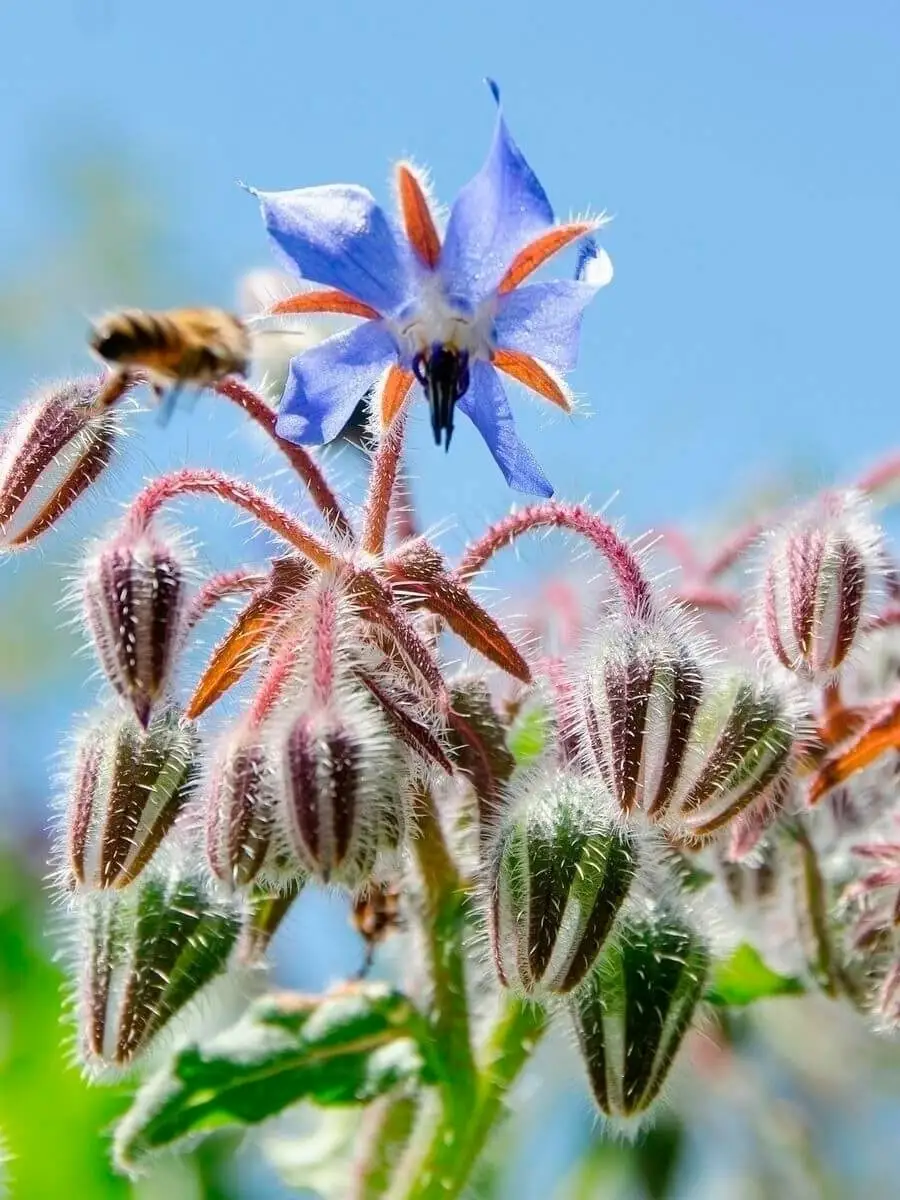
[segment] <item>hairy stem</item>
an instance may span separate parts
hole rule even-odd
[[[406,422],[406,412],[401,410],[384,433],[373,460],[365,509],[365,517],[362,543],[364,551],[376,555],[383,553],[403,446]]]
[[[186,468],[157,478],[133,500],[126,519],[135,533],[142,531],[162,506],[170,500],[186,495],[210,495],[240,507],[278,535],[321,569],[329,569],[337,563],[336,556],[318,537],[252,486],[213,470]]]
[[[241,567],[216,574],[205,582],[192,600],[185,621],[185,631],[190,630],[212,610],[222,600],[254,590],[266,584],[269,579],[269,575],[251,567]]]
[[[506,1096],[547,1029],[548,1017],[542,1008],[516,997],[506,996],[500,1014],[489,1034],[480,1057],[476,1091],[463,1130],[449,1123],[446,1111],[435,1124],[424,1155],[416,1164],[403,1195],[403,1200],[451,1200],[463,1193],[471,1178],[472,1172],[505,1110]]]
[[[236,378],[229,378],[214,384],[214,390],[220,395],[238,405],[275,443],[305,484],[312,500],[329,523],[336,536],[349,538],[353,536],[352,528],[336,496],[315,459],[304,447],[295,445],[279,437],[276,431],[276,415],[262,397]]]
[[[564,529],[584,537],[605,557],[611,568],[626,608],[631,614],[648,613],[652,608],[652,592],[634,551],[609,523],[583,506],[549,502],[531,505],[497,522],[488,529],[483,536],[466,550],[457,569],[458,576],[466,582],[477,574],[496,553],[512,544],[524,534],[546,528]]]

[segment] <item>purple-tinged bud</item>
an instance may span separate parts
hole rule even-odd
[[[882,533],[869,516],[867,501],[855,493],[829,494],[801,515],[798,521],[775,532],[770,543],[762,588],[761,623],[768,649],[778,662],[808,682],[824,682],[840,668],[856,641],[870,595],[883,572]]]
[[[597,770],[624,814],[640,808],[654,821],[664,815],[679,785],[695,720],[704,694],[704,673],[699,654],[690,648],[678,634],[660,622],[619,616],[608,621],[587,670],[581,696],[580,715],[583,744],[589,766]]]
[[[94,1072],[110,1067],[127,1067],[144,1052],[152,1040],[193,1000],[196,994],[224,970],[240,930],[242,915],[238,908],[215,896],[200,874],[180,866],[162,868],[155,865],[143,873],[132,889],[89,894],[80,913],[82,932],[79,948],[79,974],[78,1009],[81,1054],[86,1067]]]
[[[65,822],[65,860],[62,880],[67,887],[92,889],[121,888],[131,883],[145,868],[189,798],[196,775],[198,744],[195,730],[173,711],[158,715],[145,731],[131,715],[106,713],[85,732],[76,749]]]
[[[346,692],[327,706],[310,702],[289,717],[279,735],[281,775],[280,794],[281,825],[302,869],[320,880],[355,889],[366,883],[373,871],[379,850],[395,850],[405,835],[407,814],[403,783],[404,766],[398,743],[390,734],[382,716],[365,697]]]
[[[731,823],[752,805],[785,784],[794,763],[794,746],[798,731],[796,718],[788,697],[774,683],[737,671],[710,681],[693,725],[682,780],[664,821],[673,834],[689,841],[706,839]]]
[[[510,799],[493,844],[487,851],[487,896],[492,948],[500,983],[526,995],[568,992],[581,982],[600,954],[638,871],[639,851],[633,836],[611,819],[612,805],[596,782],[566,773],[553,773],[532,778],[521,796]]]
[[[0,548],[12,549],[27,545],[55,523],[98,478],[112,458],[119,425],[110,409],[97,404],[104,382],[102,375],[67,381],[44,390],[14,416],[10,425],[0,435]]]
[[[610,1118],[633,1120],[646,1114],[659,1095],[703,995],[709,973],[710,953],[706,942],[679,917],[662,911],[626,915],[617,938],[608,948],[589,977],[570,1000],[570,1009],[593,1096],[601,1113]]]
[[[174,538],[147,531],[135,533],[126,530],[100,545],[85,565],[83,596],[87,621],[103,671],[119,695],[131,705],[140,723],[147,726],[154,705],[163,694],[180,644],[186,612],[185,553]]]
[[[274,770],[270,751],[262,742],[258,728],[247,725],[234,730],[222,741],[214,758],[205,788],[206,845],[208,861],[213,874],[224,883],[235,888],[244,888],[257,878],[272,849],[274,826]]]

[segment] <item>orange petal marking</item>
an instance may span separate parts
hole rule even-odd
[[[388,428],[400,410],[408,395],[409,391],[415,380],[411,372],[393,365],[389,370],[382,392],[381,401],[381,419],[382,429]]]
[[[878,716],[864,727],[847,747],[826,757],[822,762],[812,781],[809,796],[809,803],[816,803],[827,792],[870,764],[887,751],[900,749],[900,700],[894,700]]]
[[[508,349],[498,349],[493,352],[493,365],[503,371],[568,413],[572,411],[572,403],[559,385],[539,362],[529,355]]]
[[[441,243],[426,197],[416,176],[406,164],[399,164],[396,169],[396,178],[401,211],[407,236],[423,264],[431,268],[436,267],[440,255]]]
[[[267,310],[267,315],[318,313],[339,313],[372,319],[381,316],[376,309],[337,289],[326,289],[299,293],[276,303]]]
[[[498,286],[498,292],[502,294],[513,290],[552,256],[577,239],[596,230],[598,226],[595,221],[584,221],[559,226],[540,236],[523,248],[515,258]]]

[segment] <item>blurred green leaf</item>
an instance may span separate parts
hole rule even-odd
[[[144,1086],[116,1133],[116,1155],[121,1164],[130,1167],[155,1151],[191,1136],[203,1135],[223,1127],[257,1123],[304,1099],[322,1105],[364,1104],[408,1081],[433,1083],[427,1023],[408,998],[382,984],[349,986],[319,998],[285,993],[262,998],[230,1029],[204,1043],[188,1046]]]
[[[550,727],[550,717],[543,707],[537,706],[526,709],[518,714],[508,733],[508,746],[518,767],[528,766],[542,755],[547,745]]]
[[[711,983],[704,999],[720,1006],[746,1006],[759,1000],[784,995],[795,995],[804,993],[806,989],[802,981],[795,977],[780,975],[769,968],[755,949],[747,943],[741,943],[729,958],[718,962],[713,969]]]

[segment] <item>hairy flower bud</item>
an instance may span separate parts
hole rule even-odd
[[[81,913],[82,935],[79,951],[80,981],[78,999],[81,1054],[88,1069],[129,1065],[205,985],[224,970],[240,929],[241,913],[215,898],[199,874],[180,866],[161,868],[155,865],[143,873],[134,887],[121,891],[109,891],[88,896]]]
[[[595,766],[624,813],[640,807],[653,820],[666,811],[678,786],[693,726],[704,692],[704,673],[698,657],[677,635],[659,623],[622,617],[610,619],[589,665],[581,697],[581,720],[585,750],[591,764]]]
[[[523,795],[510,801],[499,827],[495,842],[487,851],[487,886],[492,947],[500,983],[527,994],[566,993],[576,986],[591,968],[602,949],[635,876],[640,858],[634,839],[603,812],[611,807],[596,783],[574,775],[555,772],[532,780]]]
[[[104,383],[102,375],[72,380],[47,388],[15,415],[9,427],[0,434],[0,548],[12,549],[29,543],[56,522],[96,480],[112,458],[117,432],[117,421],[110,409],[96,404]]]
[[[619,938],[607,949],[594,970],[569,1002],[578,1041],[593,1095],[601,1113],[614,1118],[633,1118],[645,1113],[658,1097],[703,994],[709,971],[710,955],[707,943],[680,918],[663,911],[629,915],[623,922]]]
[[[196,773],[197,739],[193,727],[180,721],[176,712],[158,714],[146,731],[128,714],[105,714],[85,732],[76,749],[65,822],[65,854],[64,881],[68,887],[121,888],[132,882],[145,868],[188,799]]]
[[[859,633],[867,599],[882,569],[882,533],[868,515],[866,503],[855,492],[826,496],[793,524],[778,530],[771,539],[762,587],[762,626],[768,648],[777,661],[803,679],[814,683],[826,680],[843,664]]]
[[[208,862],[215,876],[232,887],[245,887],[258,876],[271,850],[274,828],[274,781],[271,757],[261,741],[259,731],[246,727],[239,727],[223,740],[214,759],[205,788],[206,842]]]
[[[405,833],[406,813],[402,782],[402,757],[380,714],[366,698],[346,693],[327,706],[311,702],[290,716],[279,736],[281,822],[289,843],[303,870],[320,879],[356,889],[372,874],[378,850],[395,848]]]
[[[164,691],[181,638],[185,613],[185,554],[172,537],[162,538],[150,531],[135,533],[127,530],[101,544],[86,564],[83,585],[83,598],[87,621],[103,671],[119,695],[131,705],[139,721],[147,726],[153,707]]]
[[[580,692],[579,721],[586,769],[599,775],[625,814],[640,810],[652,823],[660,823],[682,838],[706,837],[731,821],[786,773],[791,757],[794,729],[789,707],[776,686],[741,673],[713,673],[687,645],[666,627],[626,618],[610,622],[590,663]]]

